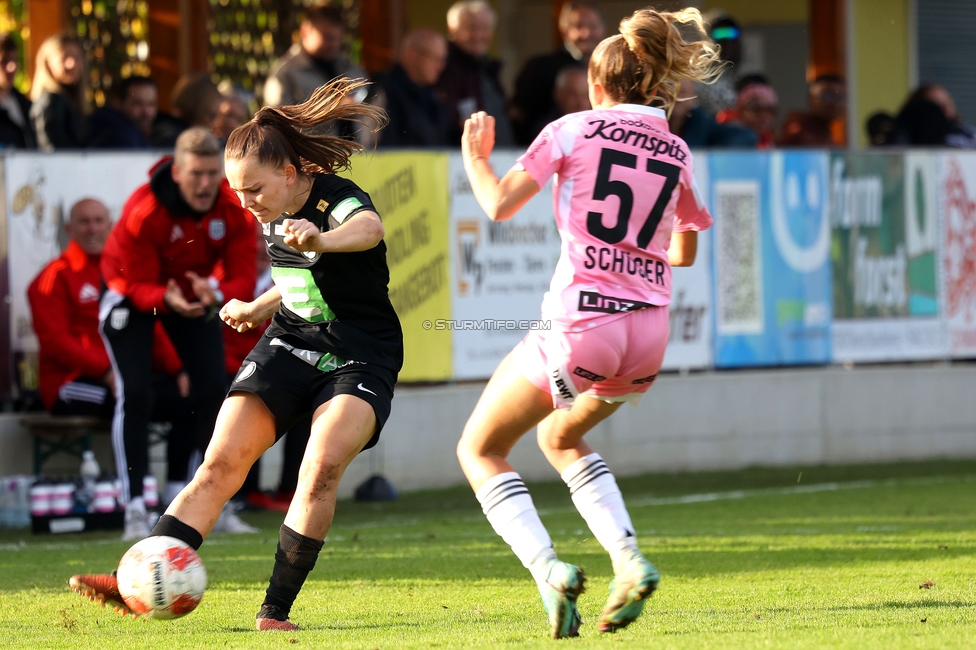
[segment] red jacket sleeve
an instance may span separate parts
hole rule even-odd
[[[163,299],[166,289],[165,285],[159,284],[160,266],[159,255],[151,227],[151,215],[158,210],[162,210],[153,196],[150,187],[146,185],[135,192],[126,204],[119,221],[113,229],[102,256],[101,269],[107,286],[112,289],[129,297],[136,308],[145,312],[159,311],[168,312]]]
[[[224,296],[225,301],[235,298],[245,301],[253,300],[257,278],[257,230],[256,221],[250,213],[236,205],[229,205],[225,208],[228,232],[223,257],[220,261],[223,271],[223,276],[220,280],[220,289]]]
[[[59,258],[46,268],[32,283],[28,289],[28,299],[31,307],[34,329],[45,356],[59,360],[65,368],[71,367],[77,370],[79,374],[98,378],[106,373],[110,365],[101,337],[97,330],[91,333],[88,346],[74,334],[71,324],[72,317],[71,313],[72,305],[67,281],[61,272],[67,265]]]

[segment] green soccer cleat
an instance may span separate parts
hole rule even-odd
[[[625,558],[610,585],[610,596],[599,619],[598,628],[600,632],[614,632],[627,626],[638,618],[642,611],[645,600],[656,590],[660,578],[659,571],[638,551],[634,550]]]
[[[545,584],[540,586],[540,594],[549,619],[552,637],[555,639],[578,636],[581,619],[576,603],[578,597],[584,590],[585,577],[579,567],[553,559],[550,564]]]

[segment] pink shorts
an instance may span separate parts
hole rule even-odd
[[[569,408],[579,393],[610,402],[630,401],[634,403],[650,388],[660,370],[669,336],[669,309],[665,306],[644,308],[581,332],[531,330],[515,348],[514,353],[520,371],[533,385],[551,394],[555,408]]]

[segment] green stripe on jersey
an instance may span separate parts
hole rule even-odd
[[[281,296],[281,300],[287,308],[300,317],[309,322],[322,322],[336,319],[335,315],[324,299],[309,269],[298,268],[272,267],[272,278]]]
[[[340,202],[333,208],[332,215],[340,225],[342,224],[349,215],[355,210],[363,206],[363,204],[356,197],[350,197]]]

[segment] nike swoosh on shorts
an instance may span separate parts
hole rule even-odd
[[[378,396],[375,392],[368,389],[364,387],[362,383],[360,382],[357,386],[357,388],[365,392],[367,392],[374,395],[374,396]]]

